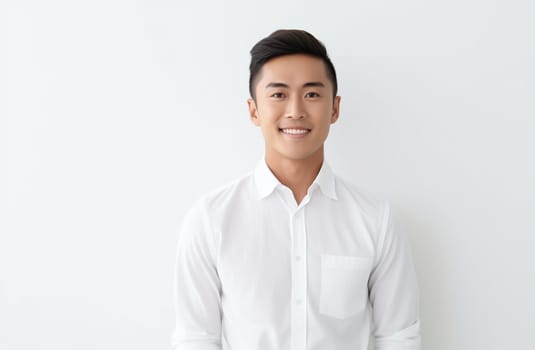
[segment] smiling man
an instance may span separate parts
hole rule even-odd
[[[330,127],[339,117],[340,98],[337,94],[336,72],[322,43],[310,34],[300,30],[279,30],[258,42],[251,51],[248,110],[252,122],[261,128],[265,142],[265,154],[254,171],[228,185],[201,198],[184,218],[178,244],[175,291],[176,325],[173,341],[176,350],[367,350],[370,331],[375,339],[375,348],[382,350],[418,350],[420,341],[416,277],[406,241],[396,228],[387,203],[337,177],[324,159],[324,146]]]

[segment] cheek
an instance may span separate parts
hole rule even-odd
[[[325,106],[327,107],[322,107],[317,116],[321,119],[322,123],[320,124],[326,124],[330,125],[332,120],[333,109],[329,106]]]
[[[310,112],[315,114],[318,116],[329,116],[329,118],[332,114],[333,110],[332,106],[328,103],[325,103],[321,102],[323,103],[319,103],[316,105],[310,105]]]
[[[272,102],[270,103],[268,102],[263,105],[264,108],[267,115],[268,114],[270,116],[276,116],[283,112],[285,109],[285,107],[283,103]]]
[[[280,105],[270,104],[265,104],[261,106],[260,107],[257,112],[260,119],[265,123],[270,123],[275,122],[281,117],[284,115],[284,109],[285,108]]]

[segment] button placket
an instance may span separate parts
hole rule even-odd
[[[292,261],[292,287],[291,326],[292,350],[306,350],[307,307],[307,277],[306,254],[306,240],[305,223],[304,208],[300,206],[293,214],[291,218],[292,251],[291,253],[294,258]]]

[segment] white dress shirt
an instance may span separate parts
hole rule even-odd
[[[255,171],[199,200],[184,218],[178,242],[175,291],[176,327],[173,336],[173,346],[178,350],[367,350],[370,332],[375,336],[375,348],[382,350],[419,350],[420,339],[416,277],[406,241],[394,226],[388,204],[349,184],[335,175],[325,162],[301,203],[297,204],[290,189],[280,183],[262,160]]]

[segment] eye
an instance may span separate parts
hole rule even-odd
[[[269,96],[276,99],[280,99],[284,98],[284,94],[281,92],[276,92],[270,95],[272,96]]]
[[[317,98],[321,96],[316,92],[309,92],[307,93],[306,93],[305,97],[308,98]]]

